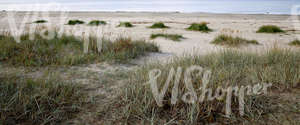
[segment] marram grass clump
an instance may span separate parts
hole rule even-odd
[[[83,104],[87,104],[86,98],[81,90],[82,86],[75,84],[63,82],[59,80],[52,78],[39,79],[35,80],[10,74],[0,74],[0,103],[1,107],[0,118],[0,124],[4,125],[25,124],[31,125],[48,124],[60,124],[66,120],[73,118],[75,114],[81,111]]]
[[[212,123],[229,124],[236,124],[264,122],[263,117],[268,115],[276,111],[276,100],[262,94],[254,95],[245,94],[244,111],[245,115],[240,115],[239,110],[239,98],[233,94],[230,106],[232,110],[231,118],[225,117],[226,104],[225,97],[217,99],[209,100],[208,92],[205,97],[204,101],[200,102],[201,95],[203,91],[198,88],[203,87],[203,72],[210,70],[211,74],[206,88],[212,89],[213,95],[218,94],[223,95],[216,92],[218,87],[222,88],[247,86],[249,85],[253,87],[259,83],[272,83],[275,89],[280,86],[284,88],[289,88],[295,83],[300,83],[300,76],[295,74],[300,74],[300,51],[294,51],[273,49],[263,54],[244,53],[229,50],[206,55],[179,57],[174,59],[166,64],[160,62],[144,66],[130,74],[128,83],[124,86],[119,97],[114,100],[113,103],[109,103],[109,110],[104,110],[105,114],[110,114],[106,117],[116,121],[128,124],[142,123],[147,124],[166,124],[167,122],[185,124],[208,124]],[[192,104],[182,101],[184,95],[192,91],[184,84],[190,80],[185,80],[186,73],[187,69],[193,66],[201,66],[203,69],[200,75],[198,71],[190,72],[191,81],[189,82],[194,89],[198,100]],[[152,89],[153,78],[159,92],[162,96],[162,107],[158,106],[154,97]],[[174,98],[172,96],[174,91],[178,91],[178,95]],[[163,89],[166,84],[170,79],[170,83],[167,89]],[[176,103],[171,104],[174,99],[178,99]],[[150,72],[154,75],[154,77],[150,77]],[[178,89],[173,87],[178,84]],[[188,99],[192,98],[191,93]],[[149,83],[152,78],[152,84]],[[267,120],[264,124],[268,124]],[[267,88],[268,92],[271,90]]]
[[[67,24],[70,25],[84,24],[86,22],[79,20],[69,20]]]
[[[283,33],[286,32],[279,27],[274,25],[263,25],[265,26],[261,26],[258,30],[257,33]]]
[[[289,43],[289,45],[294,46],[300,46],[300,40],[297,39]]]
[[[191,26],[187,28],[187,30],[194,31],[198,31],[208,33],[206,32],[210,32],[213,30],[208,27],[206,22],[201,22],[203,23],[194,23],[190,25]]]
[[[105,25],[108,24],[104,21],[97,20],[94,20],[90,21],[88,25],[93,26]]]
[[[211,43],[219,45],[235,46],[237,46],[249,44],[253,44],[258,45],[259,43],[255,40],[249,40],[239,37],[235,37],[228,35],[222,34],[218,36],[211,42]]]
[[[94,37],[89,37],[89,42],[88,53],[84,53],[84,42],[82,38],[72,35],[68,35],[64,34],[60,35],[56,32],[52,32],[56,35],[51,39],[43,38],[39,33],[31,34],[35,36],[33,40],[30,39],[30,34],[25,34],[21,36],[21,40],[18,44],[11,34],[0,35],[0,62],[9,64],[15,66],[46,66],[50,65],[54,66],[63,65],[71,65],[86,64],[104,61],[108,61],[127,62],[128,60],[136,58],[149,52],[157,52],[160,50],[156,44],[144,41],[145,40],[131,40],[130,38],[126,38],[120,37],[114,41],[108,40],[104,38],[100,40]],[[101,52],[99,52],[97,42],[98,40],[102,42],[102,46]]]
[[[121,23],[117,26],[120,27],[124,27],[128,28],[133,27],[133,26],[134,25],[129,22],[119,22]]]
[[[161,28],[170,28],[167,26],[162,22],[158,22],[156,23],[155,23],[151,26],[148,28],[154,28],[152,29]]]
[[[34,23],[47,23],[49,21],[43,20],[38,20],[36,21],[32,22]]]
[[[156,34],[151,34],[150,38],[153,39],[158,38],[156,37],[161,37],[175,41],[182,41],[180,40],[185,39],[182,35],[176,34],[165,34],[160,33]]]

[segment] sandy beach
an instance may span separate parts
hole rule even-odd
[[[52,27],[63,27],[69,30],[76,30],[76,28],[83,28],[85,27],[94,29],[85,25],[70,26],[64,24],[71,19],[78,19],[87,22],[94,20],[100,20],[107,21],[109,25],[97,27],[101,29],[102,33],[97,35],[106,37],[121,36],[131,37],[133,39],[145,39],[149,41],[153,41],[159,45],[163,53],[167,54],[178,55],[194,53],[201,54],[205,54],[209,52],[221,49],[227,47],[221,46],[217,46],[210,43],[218,34],[228,34],[248,39],[253,39],[258,41],[261,45],[249,45],[240,47],[240,50],[252,51],[256,52],[267,48],[276,46],[286,48],[296,48],[288,46],[289,42],[297,38],[299,31],[295,30],[295,26],[293,24],[292,16],[288,15],[272,15],[254,14],[250,15],[244,14],[222,14],[200,13],[166,13],[134,12],[73,12],[65,13],[65,16],[61,16],[61,12],[52,12],[47,16],[48,24],[43,24]],[[205,33],[184,30],[192,23],[198,23],[201,22],[207,22],[209,27],[214,30],[213,32]],[[186,38],[179,42],[175,42],[162,38],[158,38],[153,40],[149,39],[150,35],[156,33],[179,34]],[[256,33],[257,29],[263,25],[276,25],[288,32],[285,33],[275,34]],[[1,12],[0,29],[3,30],[9,30],[9,26],[7,19],[4,18],[7,17],[7,12]],[[25,14],[26,15],[34,16],[34,12],[30,13],[26,12],[18,12],[14,15],[17,26],[22,23]],[[166,29],[151,29],[147,28],[156,22],[163,22],[172,28]],[[130,21],[135,26],[132,28],[125,28],[115,27],[122,21]],[[26,20],[28,27],[35,24],[30,23],[38,19],[45,19],[45,13],[40,12],[37,18]]]

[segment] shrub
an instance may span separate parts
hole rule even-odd
[[[150,38],[153,39],[157,38],[158,37],[163,37],[167,39],[169,39],[175,41],[182,41],[180,40],[185,38],[181,35],[175,34],[164,34],[158,33],[160,34],[152,34]]]
[[[129,22],[119,22],[121,23],[117,26],[120,27],[133,27],[133,25]]]
[[[49,21],[43,20],[38,20],[36,21],[32,22],[34,23],[47,23]]]
[[[188,30],[195,31],[207,32],[205,33],[210,32],[213,30],[208,27],[206,22],[203,22],[199,24],[197,23],[190,24],[192,25],[186,29]]]
[[[68,35],[64,34],[60,36],[56,33],[55,37],[51,39],[44,39],[40,34],[36,33],[34,41],[29,39],[29,34],[21,35],[21,42],[17,43],[14,38],[10,35],[0,35],[0,62],[5,62],[11,65],[16,66],[29,66],[66,65],[73,65],[90,63],[102,61],[116,61],[125,62],[131,59],[135,58],[148,52],[158,52],[158,48],[155,44],[151,43],[141,40],[134,41],[130,39],[124,38],[120,38],[115,41],[112,41],[103,39],[102,50],[101,54],[98,52],[97,45],[97,39],[93,37],[88,38],[90,42],[89,47],[89,52],[84,54],[83,49],[84,49],[83,40],[79,38],[72,35]]]
[[[148,28],[170,28],[167,26],[162,22],[158,22],[156,23],[155,23],[151,26]]]
[[[90,21],[88,25],[95,26],[101,25],[105,25],[108,24],[104,21],[95,20],[91,21]]]
[[[225,117],[225,99],[218,99],[207,101],[207,95],[204,102],[196,102],[193,104],[185,103],[181,101],[183,94],[189,92],[185,86],[184,71],[191,66],[200,66],[204,68],[204,71],[211,70],[211,74],[207,88],[211,88],[214,93],[217,87],[226,88],[230,86],[238,86],[238,87],[257,84],[258,83],[272,83],[275,88],[280,86],[284,88],[289,88],[295,83],[300,83],[300,76],[295,74],[300,74],[300,51],[295,52],[287,50],[279,50],[273,49],[264,54],[260,55],[249,53],[241,53],[237,51],[225,51],[206,55],[179,57],[166,64],[164,63],[156,63],[144,66],[130,74],[130,78],[127,84],[123,88],[119,97],[115,99],[113,103],[109,103],[109,111],[104,109],[104,113],[111,114],[107,117],[113,118],[117,121],[129,124],[133,123],[148,122],[143,120],[152,119],[148,123],[157,124],[164,124],[169,121],[172,123],[191,124],[206,124],[210,123],[231,124],[242,124],[241,122],[253,122],[259,120],[276,109],[274,109],[275,101],[268,97],[263,95],[245,95],[245,116],[239,116],[239,104],[238,99],[233,96],[231,107],[233,112],[230,119]],[[172,67],[175,71],[174,75],[179,74],[175,72],[180,66],[184,72],[177,77],[170,78],[170,83],[163,98],[163,106],[159,107],[154,98],[149,81],[149,72],[155,69],[161,69],[160,73],[154,75],[159,75],[156,80],[159,91],[163,91],[163,87],[168,80]],[[195,71],[191,75],[192,85],[195,89],[197,96],[201,95],[201,90],[197,90],[203,85],[202,76]],[[171,104],[171,97],[176,78],[178,78],[178,100],[176,104]],[[255,116],[261,116],[259,119]]]
[[[296,46],[300,46],[300,40],[297,39],[289,43],[289,45]]]
[[[237,46],[245,44],[260,44],[255,40],[247,40],[243,38],[237,37],[233,37],[229,35],[225,35],[223,34],[218,36],[210,43],[222,45],[234,46]]]
[[[83,104],[88,102],[84,102],[85,98],[82,91],[79,89],[82,87],[77,84],[65,83],[55,79],[43,79],[35,80],[27,78],[20,77],[15,75],[0,75],[0,103],[1,107],[0,118],[1,119],[0,124],[51,124],[58,124],[64,121],[73,117],[74,113],[79,112]]]
[[[286,32],[284,31],[277,26],[273,25],[263,25],[265,26],[261,26],[257,32],[258,33],[279,33]]]
[[[70,25],[84,24],[86,22],[79,20],[69,20],[67,24]]]

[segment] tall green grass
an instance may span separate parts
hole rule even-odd
[[[281,33],[286,32],[279,27],[274,25],[263,25],[265,26],[261,26],[258,30],[257,33]]]
[[[120,97],[114,100],[114,102],[109,104],[110,108],[116,110],[105,111],[106,113],[110,112],[109,118],[115,118],[114,120],[129,124],[134,124],[143,122],[145,124],[206,124],[210,123],[231,124],[255,123],[260,124],[268,124],[261,119],[276,110],[274,100],[266,96],[262,95],[245,96],[245,115],[241,117],[238,113],[238,101],[237,97],[232,99],[232,109],[233,113],[230,118],[225,117],[225,100],[217,100],[198,102],[194,104],[190,104],[180,101],[183,94],[187,92],[184,82],[184,73],[180,75],[178,93],[179,91],[178,101],[175,105],[171,104],[171,97],[175,79],[171,79],[171,83],[166,92],[162,107],[159,107],[154,99],[149,83],[149,71],[156,69],[162,70],[161,75],[157,80],[158,87],[162,88],[167,80],[171,68],[174,68],[176,73],[178,67],[182,67],[184,72],[188,67],[195,65],[203,67],[206,70],[211,70],[212,74],[207,88],[212,88],[215,93],[217,87],[226,88],[230,86],[242,86],[253,85],[259,83],[272,83],[274,87],[283,89],[293,87],[293,84],[300,84],[300,51],[281,50],[275,48],[264,54],[241,53],[236,51],[228,51],[213,53],[208,55],[179,57],[166,64],[157,63],[144,66],[131,74],[130,81],[125,85]],[[196,89],[202,86],[202,76],[197,76],[194,71],[192,74],[192,83],[197,95],[201,95],[201,91]]]
[[[84,54],[84,42],[82,38],[76,37],[72,35],[63,34],[60,37],[56,31],[54,38],[48,39],[43,38],[38,32],[34,34],[35,37],[32,41],[29,34],[21,35],[21,42],[17,43],[14,38],[10,35],[0,35],[0,61],[14,66],[45,66],[50,65],[54,66],[61,65],[72,65],[92,63],[96,62],[105,61],[109,61],[126,62],[131,59],[136,58],[149,52],[157,52],[160,50],[156,44],[151,43],[141,40],[134,41],[129,38],[123,38],[121,37],[114,41],[108,40],[104,38],[100,39],[102,43],[102,48],[101,53],[98,52],[97,43],[97,39],[93,37],[89,37],[89,52]]]
[[[2,73],[0,76],[0,104],[1,108],[0,117],[0,124],[4,125],[23,124],[37,125],[40,124],[60,124],[64,121],[74,117],[74,113],[78,113],[81,109],[83,104],[87,103],[85,99],[86,98],[81,90],[81,86],[77,84],[66,83],[56,79],[32,79],[9,74],[3,75]]]
[[[257,44],[255,45],[260,44],[255,40],[248,40],[243,38],[230,36],[231,35],[229,35],[222,34],[218,36],[210,43],[221,45],[236,46],[238,46],[248,44]]]

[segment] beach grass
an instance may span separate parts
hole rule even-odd
[[[0,103],[1,107],[0,118],[1,119],[0,124],[6,125],[21,124],[29,124],[33,125],[42,124],[60,124],[64,121],[74,117],[74,115],[80,111],[83,105],[87,103],[86,98],[81,90],[82,86],[75,84],[63,82],[55,78],[43,78],[35,79],[22,77],[15,74],[0,74]]]
[[[159,50],[158,46],[153,43],[147,42],[144,40],[132,40],[129,38],[121,37],[113,41],[103,38],[98,41],[102,41],[102,48],[100,54],[97,45],[97,38],[93,37],[88,38],[89,42],[88,53],[84,53],[84,41],[82,38],[71,35],[62,34],[61,36],[56,32],[52,32],[55,34],[53,38],[49,39],[44,38],[38,33],[34,34],[35,38],[31,41],[30,36],[32,34],[26,34],[22,35],[20,43],[17,43],[15,39],[10,34],[0,35],[0,61],[13,66],[55,66],[64,65],[66,66],[71,65],[86,64],[105,61],[114,61],[118,62],[125,63],[131,59],[136,58],[149,52],[158,52]]]
[[[213,30],[208,27],[206,22],[201,22],[203,23],[194,23],[190,25],[187,29],[187,30],[194,31],[198,31],[207,33],[212,31]]]
[[[49,21],[43,20],[38,20],[36,21],[32,22],[34,23],[47,23]]]
[[[228,35],[222,34],[218,36],[211,42],[211,43],[219,45],[236,46],[235,47],[242,45],[249,44],[256,44],[254,45],[260,44],[255,40],[249,40],[239,37],[235,37]]]
[[[156,23],[155,23],[151,26],[148,28],[154,28],[152,29],[161,28],[171,28],[167,26],[162,22],[158,22]]]
[[[105,21],[97,20],[94,20],[90,21],[88,25],[93,26],[106,25],[108,23]]]
[[[71,25],[84,24],[86,22],[79,20],[69,20],[67,24],[67,25]]]
[[[177,41],[177,42],[182,40],[183,39],[185,38],[181,35],[177,34],[165,34],[159,33],[157,34],[151,34],[150,38],[153,39],[158,38],[156,37],[161,37],[175,41]]]
[[[300,46],[300,40],[297,39],[292,41],[289,43],[289,45],[294,46]]]
[[[265,26],[261,26],[258,30],[257,33],[283,33],[286,32],[279,27],[274,25],[263,25]]]
[[[129,22],[119,22],[121,23],[117,26],[119,27],[123,27],[130,28],[135,26]]]
[[[290,88],[296,83],[300,84],[300,76],[295,74],[300,74],[300,51],[293,51],[274,48],[263,54],[244,53],[232,50],[227,50],[206,55],[195,55],[175,58],[170,62],[166,64],[158,62],[144,66],[131,74],[130,80],[123,88],[119,97],[114,100],[113,103],[109,103],[109,110],[103,110],[106,114],[110,114],[108,117],[125,124],[136,124],[134,123],[155,124],[177,123],[184,124],[208,124],[213,123],[228,124],[232,124],[253,123],[265,123],[262,119],[267,115],[277,111],[276,103],[273,99],[263,95],[245,95],[245,100],[244,104],[245,110],[245,115],[239,115],[239,102],[237,98],[233,96],[231,104],[232,114],[229,118],[225,116],[225,98],[211,100],[207,100],[209,95],[205,96],[204,102],[186,103],[182,101],[183,95],[189,91],[185,85],[184,73],[190,66],[200,66],[205,69],[201,71],[206,71],[210,70],[211,74],[209,79],[207,88],[211,88],[214,92],[219,87],[225,88],[232,86],[252,86],[258,83],[272,83],[275,88]],[[158,106],[153,95],[153,91],[150,84],[151,77],[149,75],[150,71],[154,71],[154,69],[162,72],[155,72],[155,80],[160,92],[166,90],[163,98],[162,106]],[[198,99],[202,92],[199,88],[203,86],[204,81],[200,80],[205,76],[198,75],[196,71],[191,73],[191,83],[195,90]],[[177,103],[172,104],[171,100],[173,100],[174,90],[178,91]],[[168,78],[171,82],[167,89],[162,89],[168,80]],[[174,69],[176,77],[170,77],[171,69]],[[178,81],[178,89],[174,89],[175,81]],[[184,71],[178,75],[176,75],[179,71]],[[182,70],[178,70],[179,66]]]

